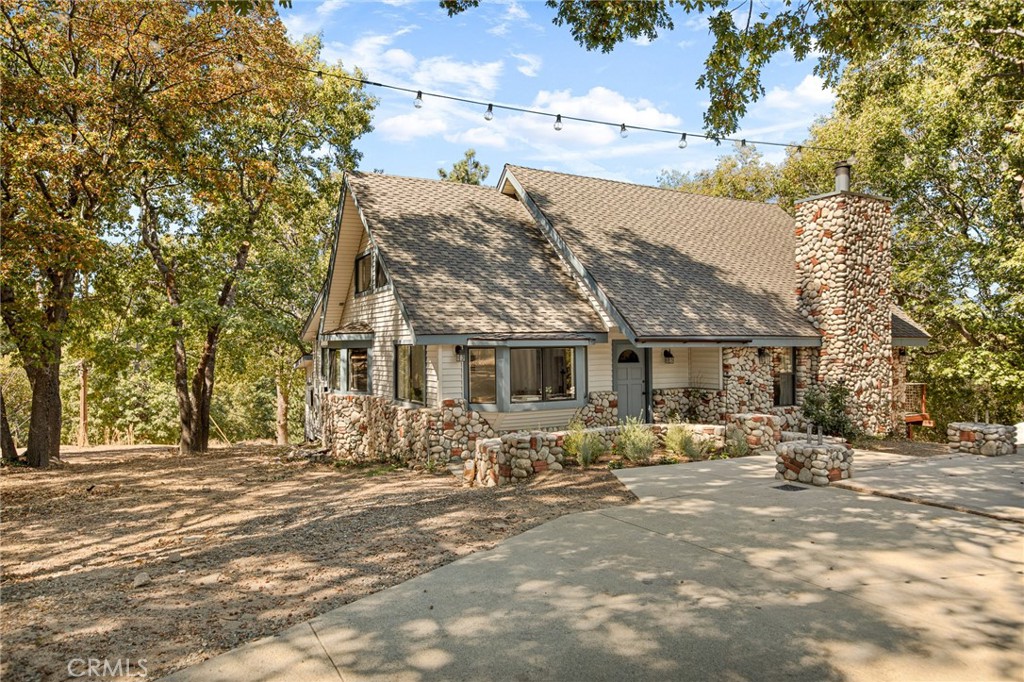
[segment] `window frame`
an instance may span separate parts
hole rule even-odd
[[[321,347],[322,357],[326,358],[322,374],[322,385],[323,391],[338,395],[370,395],[373,391],[373,371],[374,355],[372,341],[360,340],[354,341],[330,341]],[[350,372],[350,355],[352,350],[366,350],[366,391],[350,390],[351,381]],[[336,388],[331,379],[330,366],[332,357],[337,357],[337,381]]]
[[[428,368],[427,345],[421,344],[395,343],[393,357],[393,397],[396,402],[412,406],[426,406],[428,401],[427,367]],[[409,376],[412,376],[413,354],[417,349],[421,349],[423,361],[422,384],[422,401],[414,400],[411,395],[407,398],[400,395],[399,375],[400,353],[400,348],[409,348]]]
[[[771,370],[773,381],[773,407],[793,407],[797,405],[796,394],[796,380],[797,360],[796,347],[783,347],[783,360],[788,351],[790,371],[785,373],[781,371],[781,361],[776,367],[776,353],[772,352],[771,363]],[[784,391],[783,376],[788,376],[790,402],[783,402]]]
[[[374,291],[375,287],[375,283],[374,279],[375,273],[374,267],[375,261],[373,250],[369,250],[357,256],[354,263],[353,277],[354,279],[354,293],[357,295],[365,294]],[[360,269],[363,263],[367,263],[368,272],[366,276],[367,284],[365,288],[361,288],[362,278],[360,275]]]
[[[499,397],[498,366],[498,356],[497,349],[493,347],[469,347],[465,349],[467,368],[467,401],[472,404],[491,405],[497,405]],[[489,352],[493,357],[493,385],[492,390],[493,396],[493,400],[489,401],[480,401],[474,400],[473,391],[473,354]]]
[[[571,409],[577,409],[585,405],[588,392],[588,344],[568,342],[545,344],[500,345],[496,343],[473,343],[470,339],[468,348],[494,348],[496,357],[497,403],[473,403],[470,398],[468,350],[466,359],[463,363],[463,397],[474,411],[504,413]],[[522,402],[511,402],[511,374],[510,351],[515,348],[537,348],[540,347],[567,347],[574,351],[573,361],[576,398]]]
[[[510,387],[509,401],[513,404],[526,404],[552,402],[562,403],[577,400],[577,390],[575,352],[571,346],[549,346],[519,347],[509,349],[509,378],[513,370],[512,359],[516,353],[531,352],[537,353],[533,361],[538,362],[540,386],[540,399],[533,399],[521,397],[517,400]],[[549,397],[546,388],[555,384],[549,382],[550,377],[546,375],[545,353],[564,352],[570,350],[572,359],[571,364],[572,377],[571,381],[572,395],[563,397]]]
[[[359,394],[364,395],[370,392],[370,347],[350,347],[344,349],[345,383],[346,388],[345,392],[349,394]],[[364,389],[353,388],[352,355],[354,351],[361,351],[364,355]]]

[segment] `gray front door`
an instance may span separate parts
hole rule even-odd
[[[645,378],[644,352],[628,344],[615,344],[613,348],[614,380],[614,389],[618,395],[618,413],[620,420],[629,417],[636,417],[646,421]]]

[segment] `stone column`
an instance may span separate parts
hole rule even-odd
[[[885,199],[842,190],[799,201],[796,206],[796,245],[797,295],[799,311],[822,333],[816,378],[817,384],[830,384],[843,381],[850,391],[849,412],[855,425],[866,432],[880,434],[890,430],[892,423],[892,342],[890,301],[891,253],[890,203]]]

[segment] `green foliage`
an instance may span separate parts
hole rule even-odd
[[[849,440],[856,436],[856,430],[847,413],[847,403],[850,391],[843,382],[839,381],[835,383],[807,389],[802,407],[803,414],[808,421],[824,430],[825,434],[844,438]]]
[[[669,427],[665,434],[664,441],[666,449],[678,455],[684,455],[691,460],[697,460],[704,459],[710,451],[710,445],[708,441],[697,437],[690,431],[681,425],[674,425]]]
[[[438,176],[444,181],[475,185],[479,185],[485,180],[489,173],[489,165],[481,164],[476,158],[476,151],[471,148],[466,151],[463,159],[454,163],[451,170],[438,169]]]
[[[6,353],[0,356],[0,391],[2,391],[8,420],[14,442],[18,448],[24,447],[27,441],[31,401],[31,387],[24,370],[17,362],[18,356],[14,353]]]
[[[773,164],[764,162],[762,154],[752,145],[741,146],[737,143],[734,153],[718,157],[716,166],[709,170],[701,170],[694,173],[683,173],[664,169],[658,178],[659,187],[706,195],[764,202],[775,199],[779,194],[780,168]]]
[[[600,435],[594,432],[585,431],[585,425],[578,419],[570,423],[563,441],[563,448],[568,455],[576,459],[581,467],[588,467],[595,462],[600,455],[604,454],[606,449],[604,441]]]
[[[744,457],[750,455],[752,451],[750,446],[743,431],[737,427],[734,426],[727,429],[726,438],[724,447],[717,456],[712,455],[712,459],[739,457]]]
[[[625,421],[621,422],[615,442],[615,450],[630,462],[643,463],[649,461],[657,444],[657,438],[648,425],[636,417],[627,417]]]

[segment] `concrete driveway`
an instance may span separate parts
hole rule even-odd
[[[167,678],[174,680],[606,680],[1020,680],[1024,675],[1024,524],[837,488],[777,489],[773,458],[758,458],[625,470],[617,474],[642,500],[636,505],[562,517],[479,553]],[[984,480],[1004,491],[990,497],[1001,510],[1020,513],[1022,456],[931,464],[971,470],[972,504],[985,506]],[[902,490],[919,476],[941,476],[941,472],[892,455],[859,457],[856,479]]]

